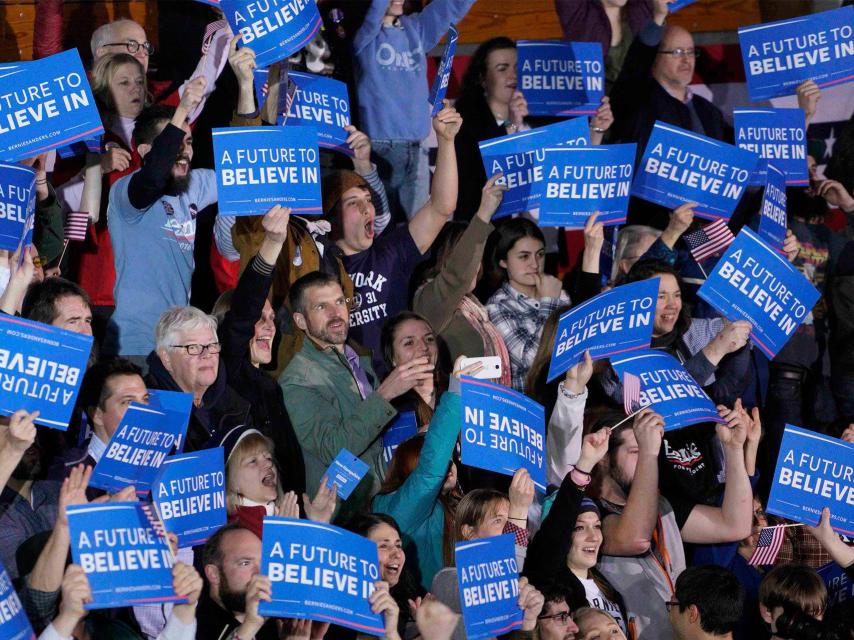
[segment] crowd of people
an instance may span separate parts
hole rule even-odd
[[[788,188],[786,256],[821,293],[821,298],[779,354],[770,360],[750,342],[750,323],[726,321],[695,295],[715,261],[694,262],[682,237],[701,226],[691,202],[671,211],[633,198],[610,261],[602,261],[606,232],[594,213],[584,227],[581,255],[568,255],[564,233],[538,226],[536,210],[493,219],[508,186],[484,171],[477,143],[537,127],[517,82],[516,42],[503,36],[480,44],[471,57],[457,96],[430,119],[426,55],[476,0],[433,0],[416,12],[403,0],[370,0],[362,22],[347,32],[320,1],[332,49],[345,48],[334,74],[348,83],[356,116],[347,131],[351,156],[323,151],[322,217],[305,217],[277,204],[261,217],[216,216],[217,182],[210,158],[194,156],[194,145],[209,149],[212,126],[276,125],[276,114],[254,94],[255,52],[225,26],[184,83],[149,82],[152,34],[128,18],[101,25],[91,34],[91,84],[106,129],[102,151],[71,159],[32,158],[38,191],[33,246],[2,254],[0,311],[96,338],[68,432],[36,427],[38,412],[16,411],[0,425],[0,557],[36,633],[44,640],[103,638],[228,640],[355,637],[357,632],[323,622],[265,618],[258,604],[271,598],[270,578],[261,574],[262,521],[273,515],[337,524],[376,543],[381,576],[369,604],[384,615],[386,638],[465,639],[454,555],[455,543],[509,533],[515,538],[522,623],[510,636],[543,640],[753,638],[854,638],[851,595],[832,603],[817,569],[833,561],[854,581],[854,549],[833,530],[828,509],[814,527],[764,514],[785,424],[792,424],[854,443],[852,340],[854,245],[849,216],[854,215],[854,119],[839,136],[825,177],[816,168],[827,151],[822,141],[809,141],[810,185]],[[70,562],[67,506],[137,499],[133,486],[109,495],[88,483],[131,402],[146,404],[153,389],[193,395],[184,451],[224,448],[228,523],[197,548],[175,548],[174,589],[187,603],[86,611],[92,589],[82,568]],[[699,50],[688,30],[668,23],[670,0],[555,0],[566,39],[602,43],[608,94],[588,121],[591,144],[635,142],[642,152],[656,120],[732,143],[731,117],[691,90]],[[585,359],[552,383],[546,380],[559,316],[608,288],[655,278],[660,281],[650,346],[676,357],[715,403],[722,420],[669,431],[663,417],[648,407],[626,421],[621,381],[607,360]],[[494,379],[545,406],[547,494],[541,494],[524,467],[509,477],[461,462],[461,376],[482,374],[484,356],[502,364]],[[357,455],[370,469],[347,500],[341,502],[323,474],[343,448]],[[62,0],[37,1],[39,56],[60,51]],[[786,525],[782,549],[773,564],[750,564],[762,527]],[[385,457],[384,432],[407,412],[414,414],[418,432]],[[63,221],[72,210],[90,214],[87,239],[63,252]],[[729,224],[734,232],[757,221],[761,188],[745,194]],[[808,79],[796,91],[809,126],[823,92]],[[437,144],[433,171],[425,141],[432,127]],[[221,98],[225,87],[227,112],[211,116]],[[276,105],[278,86],[270,85],[266,101]]]

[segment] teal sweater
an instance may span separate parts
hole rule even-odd
[[[461,426],[461,397],[456,393],[446,392],[442,396],[428,429],[417,466],[399,489],[392,493],[374,496],[373,511],[389,514],[396,519],[403,534],[405,545],[417,548],[422,585],[429,590],[435,574],[444,566],[443,551],[444,510],[439,498],[447,473],[450,460]]]

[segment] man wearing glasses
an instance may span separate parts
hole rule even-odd
[[[147,74],[150,56],[153,54],[154,48],[148,40],[144,29],[135,21],[127,19],[120,19],[102,26],[95,30],[90,41],[90,45],[95,63],[103,57],[120,53],[127,53],[138,59]]]
[[[611,92],[611,103],[615,118],[615,126],[611,129],[617,142],[638,142],[638,158],[642,154],[655,122],[659,120],[702,135],[725,141],[732,141],[732,129],[727,125],[719,108],[707,100],[692,93],[689,86],[693,78],[698,50],[690,33],[683,28],[671,25],[665,26],[670,0],[653,0],[653,17],[633,41],[620,74]]]
[[[547,589],[543,591],[544,601],[543,609],[537,620],[536,637],[540,640],[575,640],[578,627],[571,618],[571,611],[562,591],[557,589]]]

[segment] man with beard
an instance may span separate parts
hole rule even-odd
[[[115,295],[116,308],[107,331],[104,353],[130,356],[140,365],[153,347],[154,329],[160,314],[168,308],[188,304],[194,263],[193,254],[197,213],[216,201],[215,173],[211,170],[190,170],[194,144],[187,119],[189,113],[200,100],[204,89],[204,79],[199,79],[189,85],[177,108],[155,106],[144,109],[137,118],[133,135],[144,164],[141,169],[117,181],[111,189],[108,208],[108,224],[114,250],[116,273]]]
[[[270,600],[271,586],[269,578],[260,575],[261,555],[261,540],[252,532],[236,522],[223,527],[209,539],[204,548],[202,562],[209,587],[197,610],[197,639],[202,640],[232,638],[263,640],[277,640],[279,636],[275,621],[266,619],[258,614],[257,608],[260,600]]]
[[[623,597],[628,611],[634,617],[639,640],[672,639],[665,602],[672,600],[676,580],[686,566],[683,541],[696,544],[731,542],[750,535],[752,521],[752,491],[745,465],[744,449],[746,428],[742,415],[734,411],[727,425],[718,425],[717,434],[724,451],[727,472],[722,505],[718,507],[696,504],[672,504],[659,493],[659,454],[664,436],[664,420],[657,414],[646,408],[635,417],[632,427],[625,424],[611,432],[608,454],[599,463],[602,480],[599,503],[602,516],[603,541],[599,569]]]
[[[313,272],[302,277],[291,285],[288,299],[295,325],[304,332],[307,338],[279,379],[287,409],[304,452],[308,491],[315,492],[324,471],[344,447],[372,467],[343,506],[340,517],[344,519],[344,511],[354,514],[365,508],[370,497],[377,492],[384,469],[382,454],[382,432],[397,412],[390,401],[408,391],[421,381],[431,378],[433,366],[426,357],[416,358],[397,367],[379,384],[371,364],[370,355],[360,355],[347,343],[350,317],[347,302],[341,286],[336,277],[320,272]]]

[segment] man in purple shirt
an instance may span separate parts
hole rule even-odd
[[[374,239],[374,222],[375,210],[367,184],[352,172],[336,172],[323,181],[323,208],[332,225],[332,237],[341,253],[342,262],[354,285],[355,305],[350,315],[350,337],[373,352],[373,366],[381,376],[385,371],[380,348],[380,329],[385,320],[407,307],[408,284],[413,271],[453,213],[457,197],[457,172],[454,140],[463,122],[455,109],[446,106],[432,121],[438,140],[437,160],[430,197],[407,224],[390,229],[380,239]]]

